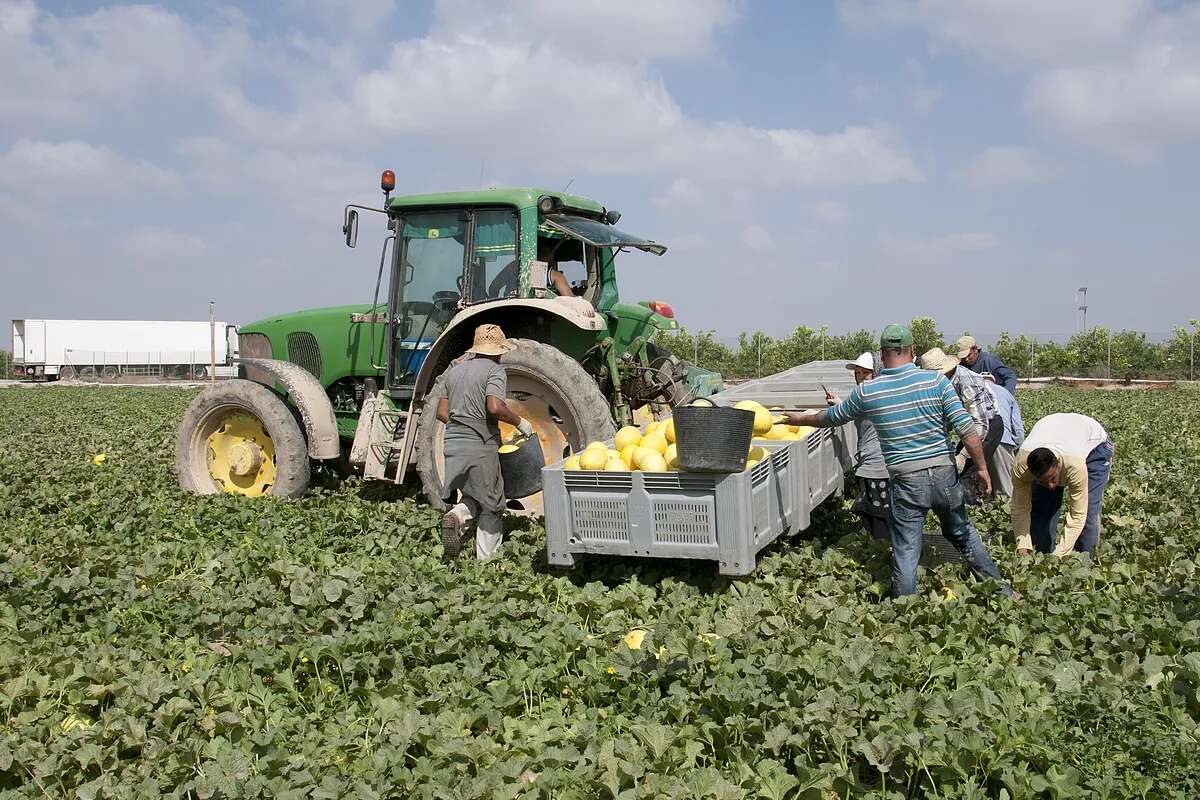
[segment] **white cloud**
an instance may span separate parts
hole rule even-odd
[[[840,0],[841,19],[857,30],[909,24],[925,29],[935,41],[947,43],[979,57],[1029,74],[1024,103],[1030,114],[1067,138],[1134,161],[1150,160],[1172,145],[1200,138],[1200,5],[1159,3],[1142,0],[854,0]]]
[[[763,253],[768,252],[774,248],[774,240],[770,232],[764,227],[756,224],[752,224],[745,227],[743,231],[743,241],[749,249],[757,253]]]
[[[191,23],[173,13],[151,5],[115,6],[79,16],[58,17],[40,12],[28,2],[0,6],[0,73],[6,77],[0,84],[0,118],[9,123],[31,120],[74,121],[97,118],[120,108],[140,106],[144,113],[155,106],[147,101],[176,102],[202,94],[235,73],[250,51],[248,36],[238,27],[227,25],[215,27]]]
[[[894,25],[915,25],[926,29],[937,38],[960,47],[969,52],[1007,63],[1023,64],[1032,61],[1057,61],[1067,54],[1099,52],[1122,41],[1151,6],[1150,0],[839,0],[839,12],[843,21],[853,28],[862,29]]]
[[[618,63],[626,57],[661,61],[695,57],[709,52],[715,32],[738,19],[741,2],[737,0],[574,0],[566,6],[559,0],[515,0],[501,5],[490,0],[439,0],[436,5],[436,29],[438,33],[455,35],[470,34],[486,38],[506,37],[512,39],[553,43],[565,50],[599,56]]]
[[[685,207],[690,208],[701,205],[704,198],[703,193],[694,182],[685,177],[677,177],[661,191],[655,194],[651,201],[657,208],[662,209]]]
[[[122,243],[122,250],[127,254],[141,260],[150,261],[168,261],[203,256],[207,251],[207,245],[204,239],[196,235],[163,228],[143,228],[129,233]]]
[[[365,118],[381,132],[431,135],[476,150],[488,148],[514,158],[606,173],[644,173],[648,171],[703,171],[707,176],[753,184],[778,186],[861,185],[921,179],[921,170],[893,141],[889,132],[877,127],[849,126],[839,132],[823,133],[800,129],[763,129],[736,123],[708,123],[683,113],[663,84],[642,65],[581,63],[553,46],[462,35],[449,38],[427,38],[397,43],[386,68],[371,72],[360,82],[355,100]]]
[[[888,254],[902,261],[925,265],[942,265],[966,254],[981,252],[995,248],[998,243],[993,234],[985,232],[965,232],[933,237],[919,237],[908,235],[899,235],[886,232],[880,235],[880,243]]]
[[[1020,184],[1041,181],[1058,174],[1060,170],[1057,164],[1043,156],[1036,150],[1024,147],[988,147],[968,164],[964,171],[964,176],[970,183],[980,186]]]
[[[828,226],[838,226],[846,224],[849,218],[849,211],[845,204],[839,201],[828,200],[820,202],[813,207],[812,212],[815,219]]]
[[[1135,43],[1109,58],[1081,65],[1066,65],[1038,75],[1032,82],[1026,96],[1027,108],[1067,136],[1132,160],[1149,160],[1174,143],[1200,139],[1200,7],[1193,6],[1187,11],[1158,18]]]
[[[78,140],[55,142],[19,139],[0,158],[0,183],[28,193],[40,195],[59,194],[65,191],[79,191],[90,186],[109,193],[141,188],[166,186],[174,180],[174,173],[144,161],[129,159],[109,149]]]
[[[921,85],[916,87],[913,91],[912,96],[912,104],[914,111],[920,114],[926,114],[933,109],[941,97],[941,90],[926,86]]]

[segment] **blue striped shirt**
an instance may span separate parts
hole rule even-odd
[[[842,425],[859,418],[868,418],[876,429],[885,461],[891,473],[902,473],[933,466],[953,464],[953,448],[947,432],[952,427],[962,437],[977,433],[973,418],[967,413],[950,382],[941,373],[919,369],[913,363],[898,367],[883,369],[876,378],[858,385],[845,400],[826,411],[826,419],[833,425]]]

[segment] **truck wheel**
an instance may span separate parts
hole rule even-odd
[[[190,404],[179,426],[176,443],[176,471],[181,488],[199,494],[229,493],[250,496],[270,495],[284,497],[296,497],[304,493],[310,481],[310,465],[305,437],[290,408],[274,393],[262,385],[244,379],[235,379],[210,386],[202,390]]]
[[[76,372],[73,366],[67,365],[62,365],[59,370],[59,380],[69,381],[76,378]]]
[[[80,369],[79,376],[81,380],[90,382],[96,380],[96,371],[94,367],[90,366],[85,366]]]
[[[191,371],[191,376],[193,380],[200,381],[206,380],[208,376],[208,368],[202,365],[195,365]]]
[[[117,367],[109,365],[101,368],[100,377],[102,381],[110,382],[116,380],[120,373]]]
[[[555,463],[570,453],[582,449],[587,443],[612,437],[615,429],[609,404],[594,380],[580,364],[552,346],[531,340],[515,339],[516,349],[500,358],[507,373],[508,403],[515,412],[531,422],[541,441],[547,463]],[[443,425],[436,417],[436,402],[427,402],[421,412],[416,442],[416,463],[427,498],[435,507],[443,508]],[[527,514],[542,514],[542,495],[539,493],[516,501]],[[427,397],[436,398],[445,392],[444,374],[435,381]],[[502,424],[502,434],[507,436],[512,429]]]

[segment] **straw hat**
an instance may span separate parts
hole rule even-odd
[[[512,351],[516,346],[508,340],[500,327],[494,324],[485,324],[477,327],[475,331],[473,346],[466,352],[474,354],[489,356],[499,356]]]
[[[949,372],[957,367],[960,362],[959,358],[947,354],[940,348],[932,348],[921,356],[920,361],[920,365],[922,369],[931,370],[943,373]]]

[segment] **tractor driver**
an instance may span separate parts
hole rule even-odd
[[[561,297],[569,298],[585,294],[587,290],[586,282],[578,291],[572,288],[565,275],[558,267],[556,251],[563,241],[540,236],[537,241],[537,260],[548,264],[547,276],[548,284]],[[492,298],[506,297],[517,289],[519,262],[515,258],[497,274],[488,287],[488,296]]]

